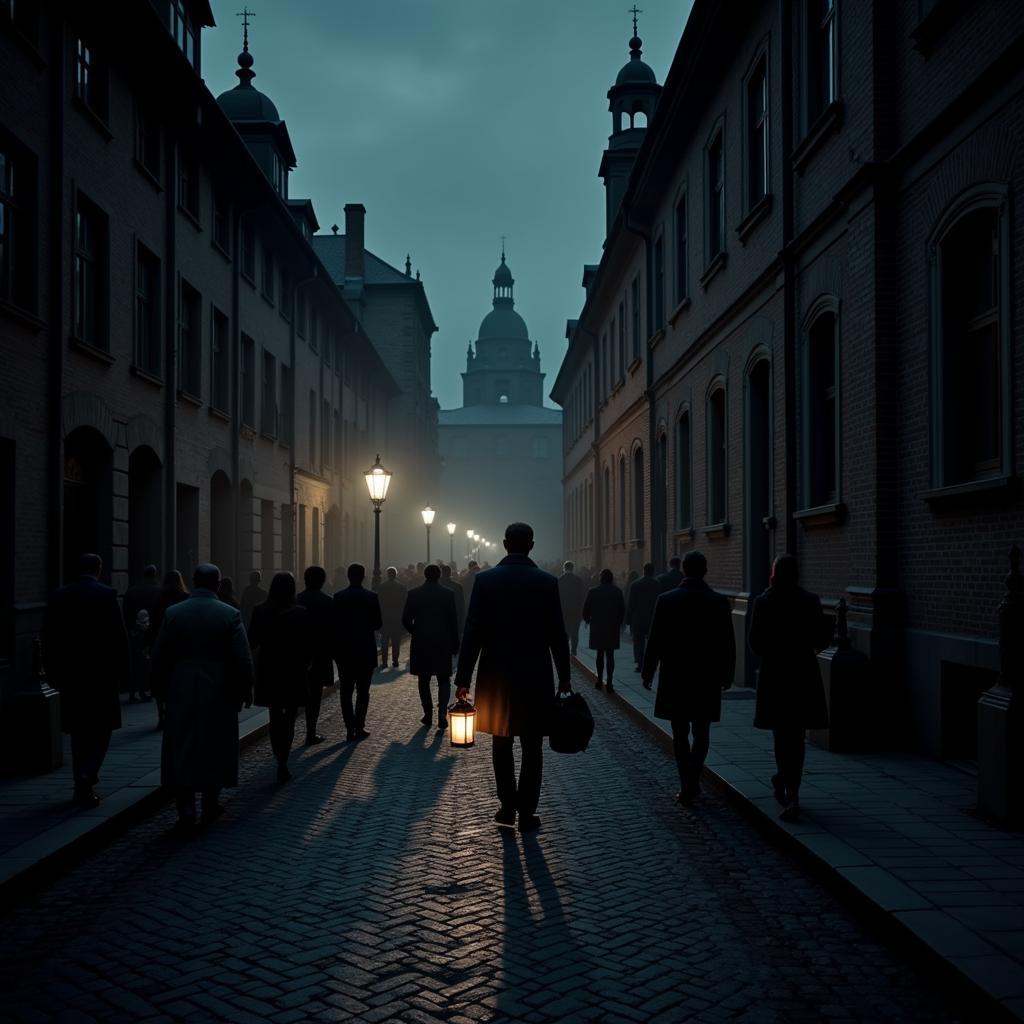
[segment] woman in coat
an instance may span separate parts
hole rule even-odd
[[[172,569],[166,573],[162,583],[161,591],[149,627],[149,643],[155,645],[161,629],[167,609],[187,599],[190,595],[180,571]],[[154,680],[151,686],[151,693],[156,703],[158,714],[157,729],[163,728],[166,714],[166,688]]]
[[[816,654],[830,642],[831,626],[823,613],[818,597],[797,586],[797,565],[795,556],[786,553],[774,561],[769,588],[755,600],[748,643],[760,660],[756,698],[755,727],[773,731],[777,773],[771,779],[776,799],[784,806],[780,816],[785,821],[799,821],[799,790],[804,762],[806,729],[828,728],[827,706]]]
[[[295,723],[298,707],[305,703],[307,671],[314,653],[307,623],[307,611],[296,603],[296,586],[294,576],[287,572],[278,572],[273,578],[266,601],[254,608],[248,635],[255,659],[255,684],[254,703],[268,708],[270,742],[278,764],[277,779],[281,784],[292,779],[286,764],[294,737]]]
[[[597,682],[595,687],[601,690],[603,674],[607,669],[607,692],[613,692],[614,651],[620,647],[621,631],[625,616],[625,603],[621,589],[615,585],[612,571],[604,568],[600,575],[600,584],[590,590],[585,598],[582,615],[583,621],[590,626],[589,639],[589,649],[596,651]]]

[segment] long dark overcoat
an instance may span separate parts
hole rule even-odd
[[[61,723],[64,732],[115,729],[121,726],[119,690],[129,682],[131,667],[129,640],[114,589],[100,583],[92,576],[83,577],[58,589],[50,597],[43,621],[42,634],[44,663],[49,681],[61,694]]]
[[[453,593],[438,582],[426,581],[422,586],[411,589],[408,593],[402,619],[403,628],[411,635],[410,656],[410,671],[413,676],[450,678],[452,673],[452,660],[459,648],[458,618]]]
[[[729,600],[712,590],[702,579],[685,579],[680,585],[662,594],[657,600],[642,667],[642,678],[647,684],[652,681],[660,663],[654,715],[659,718],[692,721],[717,722],[721,716],[721,691],[732,683],[736,655]]]
[[[827,705],[816,653],[830,643],[831,627],[817,596],[798,587],[770,587],[755,600],[748,640],[750,647],[760,658],[756,697],[755,726],[764,729],[787,728],[818,729],[828,727]]]
[[[613,583],[605,583],[593,588],[588,592],[584,602],[582,618],[589,626],[589,649],[594,650],[614,650],[620,647],[621,631],[625,616],[625,605],[622,592],[618,586]]]
[[[625,620],[635,633],[648,633],[653,620],[655,604],[662,591],[662,586],[658,579],[652,575],[642,577],[634,581],[630,588]]]
[[[304,705],[306,701],[308,669],[313,657],[313,639],[309,624],[310,614],[298,604],[283,609],[263,602],[254,609],[248,633],[248,640],[253,653],[255,672],[254,703],[261,706],[282,704],[292,706]]]
[[[403,612],[408,591],[407,587],[394,578],[387,577],[379,585],[377,590],[383,623],[388,632],[394,632],[400,630]]]
[[[496,567],[476,574],[466,619],[455,682],[456,689],[470,686],[474,669],[479,658],[475,692],[476,728],[496,736],[542,736],[547,734],[549,709],[554,698],[553,658],[559,681],[570,679],[570,660],[568,642],[563,622],[556,578],[538,568],[528,556],[508,554]]]
[[[360,673],[371,672],[377,666],[378,654],[375,632],[382,628],[381,606],[376,593],[359,585],[352,585],[335,593],[333,600],[333,653],[340,671]]]
[[[582,618],[582,612],[585,595],[585,586],[583,580],[573,572],[566,571],[558,577],[558,586],[564,624],[570,629],[578,626]]]
[[[669,591],[680,585],[685,577],[681,569],[672,568],[657,577],[663,593]]]
[[[450,591],[453,595],[455,603],[458,626],[458,631],[460,638],[464,627],[465,617],[465,595],[462,587],[458,580],[450,577],[446,579],[442,577],[441,582],[441,586]]]
[[[311,683],[319,682],[323,687],[333,685],[333,643],[332,639],[333,619],[333,602],[331,596],[321,590],[305,589],[296,596],[296,604],[306,609],[308,615],[307,624],[309,629],[312,652],[312,660],[309,671],[309,678]]]
[[[162,746],[161,777],[162,785],[196,791],[238,785],[238,712],[243,702],[250,699],[252,684],[252,657],[239,610],[219,600],[212,590],[197,587],[188,599],[168,608],[152,654],[152,672],[160,681],[166,695],[167,706]]]

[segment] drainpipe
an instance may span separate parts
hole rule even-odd
[[[592,392],[589,398],[593,415],[593,423],[591,449],[594,477],[594,493],[595,497],[591,523],[593,540],[592,551],[592,568],[600,566],[600,557],[602,542],[600,529],[601,517],[598,510],[604,508],[603,479],[600,466],[600,410],[597,398],[600,378],[600,350],[597,335],[587,328],[578,323],[575,331],[590,337],[594,356],[595,373],[593,375]]]
[[[169,183],[165,191],[165,235],[164,258],[165,277],[164,328],[166,339],[164,357],[164,464],[163,468],[165,520],[164,548],[165,552],[164,570],[180,565],[180,552],[176,551],[177,536],[176,525],[176,368],[176,221],[175,150],[169,144],[165,149],[165,181]]]
[[[318,276],[316,265],[314,265],[312,274],[295,282],[292,294],[292,314],[290,323],[289,350],[291,364],[292,394],[289,404],[291,416],[289,431],[291,440],[289,466],[289,490],[292,506],[292,531],[291,546],[293,559],[296,569],[304,568],[298,565],[298,499],[296,480],[296,452],[298,440],[295,421],[296,417],[298,380],[296,360],[297,345],[296,334],[296,299],[299,289],[316,280]],[[322,392],[318,399],[322,404]]]
[[[797,525],[794,516],[797,500],[796,389],[796,308],[794,258],[790,248],[794,235],[793,171],[792,166],[793,138],[792,35],[793,29],[790,0],[779,0],[780,48],[781,53],[782,189],[782,210],[783,242],[782,246],[784,321],[783,342],[784,346],[785,484],[785,542],[787,551],[796,554],[797,542]]]

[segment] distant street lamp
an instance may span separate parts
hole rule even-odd
[[[467,554],[467,560],[471,553],[471,543],[474,533],[473,529],[466,529],[467,546],[466,550]]]
[[[450,541],[450,550],[449,565],[452,565],[454,561],[453,547],[454,541],[454,535],[457,528],[457,524],[453,522],[447,522],[446,527]]]
[[[379,454],[377,454],[375,463],[364,474],[370,499],[374,507],[374,564],[372,578],[373,589],[377,590],[380,580],[380,519],[381,507],[386,498],[392,476],[391,472],[386,470],[381,464]]]
[[[421,514],[426,531],[426,561],[430,564],[430,532],[431,526],[436,514],[436,512],[429,505],[421,511]]]

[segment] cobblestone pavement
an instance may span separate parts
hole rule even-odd
[[[367,741],[346,745],[334,696],[325,697],[327,742],[293,756],[294,781],[277,787],[266,741],[243,753],[241,786],[229,799],[224,817],[185,840],[170,834],[174,811],[163,809],[0,918],[0,1021],[270,1021],[533,1022],[979,1020],[986,1014],[960,1012],[951,993],[884,945],[797,864],[713,794],[687,812],[674,804],[673,763],[652,739],[580,678],[598,727],[589,751],[576,757],[547,754],[541,833],[524,837],[495,828],[488,737],[470,751],[451,750],[444,735],[420,726],[414,679],[396,672],[381,675],[372,692]]]

